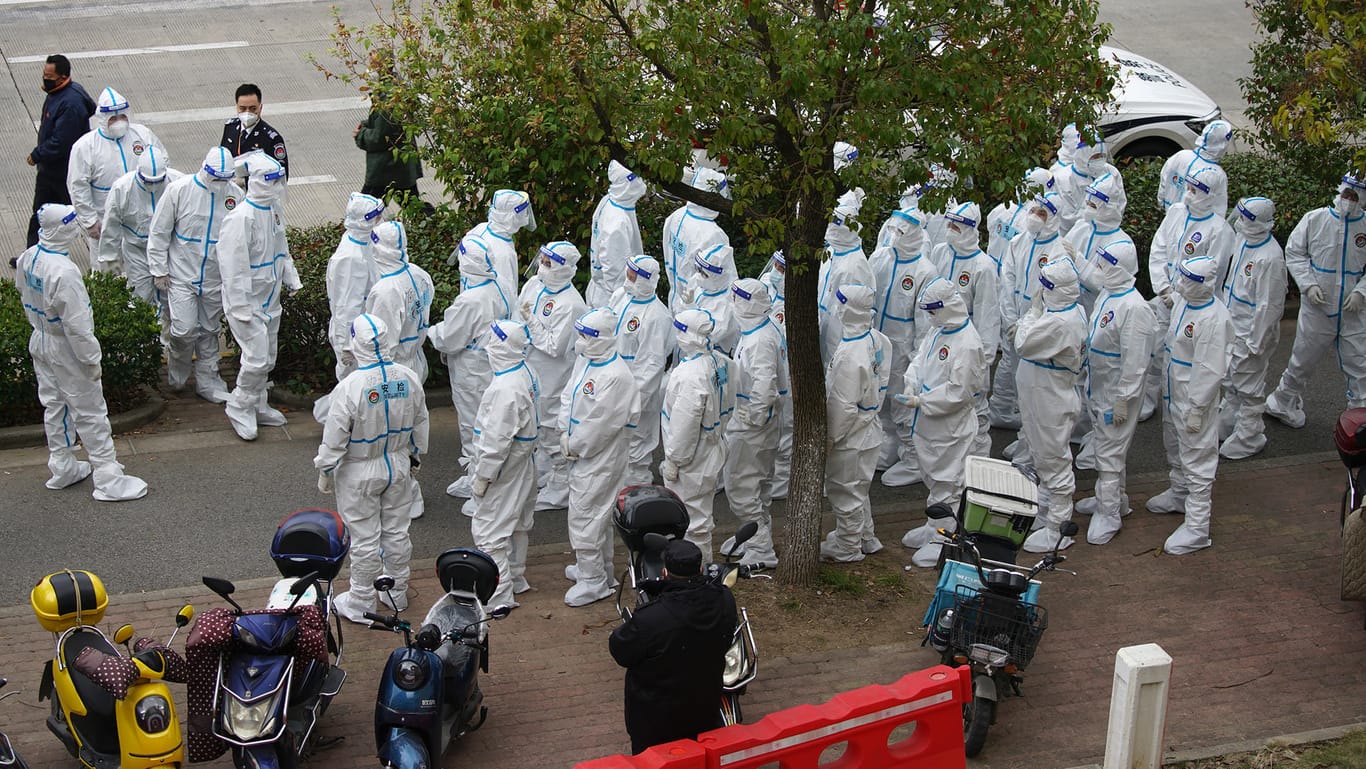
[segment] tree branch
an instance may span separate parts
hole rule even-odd
[[[671,67],[643,50],[638,43],[638,38],[629,22],[624,16],[614,0],[597,0],[610,16],[624,36],[631,49],[651,64],[659,75],[671,83],[677,83],[679,79]]]

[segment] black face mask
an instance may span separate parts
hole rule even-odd
[[[57,88],[59,83],[59,79],[42,78],[42,90],[45,92],[51,92]]]

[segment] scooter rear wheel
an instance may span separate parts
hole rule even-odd
[[[974,757],[979,754],[984,747],[988,731],[993,719],[996,702],[983,697],[975,697],[971,702],[963,707],[965,755],[969,757]]]

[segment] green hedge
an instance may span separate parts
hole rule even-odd
[[[153,307],[133,297],[123,279],[97,272],[84,278],[94,316],[96,335],[102,347],[103,388],[110,412],[118,412],[139,405],[146,400],[146,388],[154,388],[159,380],[162,358],[158,321]],[[25,316],[18,291],[12,282],[0,282],[0,427],[41,422],[42,409],[37,396],[37,384],[28,349],[31,328]]]

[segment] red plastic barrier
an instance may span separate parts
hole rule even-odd
[[[962,707],[971,697],[970,669],[939,666],[907,675],[890,686],[874,685],[838,695],[821,706],[803,705],[774,713],[752,725],[737,725],[704,733],[695,741],[680,741],[658,746],[634,757],[615,756],[579,764],[575,769],[755,769],[779,766],[783,769],[949,769],[966,769],[963,744]],[[828,747],[845,743],[841,758],[821,766],[820,757]],[[914,725],[909,733],[897,735],[897,742],[887,743],[895,731],[904,725]]]

